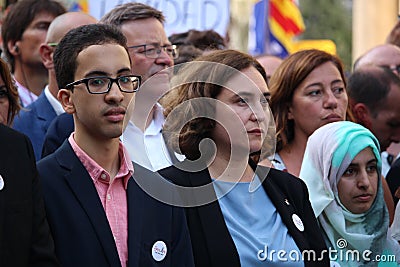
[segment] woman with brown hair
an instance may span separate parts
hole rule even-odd
[[[348,103],[348,99],[346,91],[346,82],[342,63],[338,57],[319,50],[304,50],[291,55],[283,61],[272,76],[269,84],[271,92],[271,108],[275,119],[277,140],[276,153],[272,162],[275,168],[286,171],[296,176],[300,175],[299,174],[302,161],[308,137],[318,128],[328,123],[352,118],[349,114]]]
[[[342,62],[338,57],[319,50],[312,49],[297,52],[285,59],[273,74],[269,83],[271,94],[271,107],[276,125],[276,134],[277,138],[276,153],[271,159],[274,168],[288,172],[298,177],[299,175],[308,138],[315,130],[328,123],[347,120],[354,121],[348,102],[348,98],[346,90],[346,81]],[[382,182],[385,199],[392,222],[394,214],[394,204],[386,181],[383,177]],[[270,166],[270,161],[267,159],[260,162],[261,165]]]
[[[251,56],[234,50],[216,51],[198,58],[183,68],[173,80],[172,88],[176,87],[165,104],[167,118],[163,130],[175,151],[186,155],[186,161],[159,171],[164,177],[180,186],[180,196],[186,209],[186,218],[190,234],[196,266],[283,266],[329,266],[328,258],[320,254],[326,247],[309,202],[307,189],[303,182],[290,174],[256,165],[250,158],[250,154],[261,150],[269,127],[273,122],[268,105],[269,91],[266,81],[266,73],[260,64]],[[287,252],[285,259],[270,254],[271,250]],[[301,257],[302,252],[311,250],[318,258]]]
[[[18,92],[11,75],[7,63],[2,59],[0,59],[0,123],[4,124],[8,126],[11,126],[14,118],[21,108],[19,103],[19,99]]]

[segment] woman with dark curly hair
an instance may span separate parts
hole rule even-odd
[[[0,59],[0,123],[4,124],[8,126],[11,126],[14,118],[21,108],[19,103],[19,99],[18,92],[11,75],[7,63],[2,59]]]
[[[167,179],[181,186],[181,197],[184,202],[196,266],[294,266],[329,266],[328,258],[320,254],[326,248],[309,201],[307,188],[303,182],[290,174],[256,165],[250,158],[250,154],[264,149],[264,141],[273,120],[268,106],[269,92],[263,67],[252,56],[233,50],[216,51],[198,58],[184,67],[172,81],[172,87],[175,91],[170,94],[165,103],[167,117],[163,131],[174,150],[185,155],[187,160],[158,172]],[[271,254],[271,250],[286,252],[286,260]],[[303,252],[313,250],[317,258],[300,256]]]

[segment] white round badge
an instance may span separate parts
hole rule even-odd
[[[0,190],[2,190],[3,189],[5,184],[4,183],[3,177],[0,175]]]
[[[304,226],[302,221],[298,215],[297,214],[293,214],[292,217],[292,219],[295,225],[299,231],[303,232],[304,230]]]
[[[159,262],[163,260],[166,257],[167,253],[167,247],[165,243],[166,242],[160,241],[156,241],[158,242],[155,242],[152,248],[152,256],[154,260]]]

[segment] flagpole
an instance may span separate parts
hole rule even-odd
[[[270,35],[269,16],[269,0],[261,0],[264,1],[264,28],[264,53],[269,54],[273,53],[272,52],[270,48]]]

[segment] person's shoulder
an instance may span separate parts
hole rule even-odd
[[[61,164],[59,159],[63,159],[62,161],[70,162],[70,155],[68,154],[72,154],[72,148],[68,150],[68,146],[69,144],[67,140],[57,149],[57,150],[43,158],[38,161],[37,162],[37,167],[39,171],[39,172],[43,172],[48,173],[56,170],[62,168]]]
[[[69,133],[70,133],[73,131],[74,127],[73,115],[67,113],[63,113],[55,117],[49,127],[49,132],[63,133],[64,135],[64,132]]]
[[[12,127],[17,130],[29,131],[30,130],[34,127],[37,122],[37,118],[36,120],[37,115],[36,108],[32,105],[36,102],[34,102],[28,106],[21,109],[14,119],[13,125]]]
[[[181,174],[186,173],[184,171],[180,169],[173,165],[168,167],[167,167],[157,171],[159,172],[157,173],[161,173],[160,174],[168,176],[173,175],[179,173]]]
[[[398,156],[395,160],[391,166],[390,170],[392,169],[396,169],[400,170],[400,157]]]
[[[43,175],[43,173],[50,173],[55,171],[55,169],[59,168],[59,164],[56,164],[57,162],[55,155],[56,151],[55,153],[49,155],[37,161],[37,168],[40,174]]]
[[[162,177],[156,172],[145,167],[135,162],[133,162],[132,161],[134,170],[133,177],[135,177],[137,179],[145,179],[149,182],[152,182],[148,180]]]
[[[158,171],[159,174],[169,181],[177,185],[184,186],[188,186],[189,184],[189,177],[192,173],[197,175],[206,171],[206,169],[199,171],[194,172],[190,172],[186,170],[185,166],[182,162],[177,164],[180,166],[177,166],[173,165],[165,168]]]
[[[19,140],[26,140],[27,138],[28,137],[24,134],[16,130],[2,124],[0,124],[0,130],[1,142],[5,144],[12,144],[14,141]]]
[[[19,126],[28,119],[32,116],[32,112],[33,112],[31,104],[27,107],[23,107],[15,117],[13,126],[14,128]]]
[[[31,141],[26,135],[16,130],[4,125],[0,124],[0,145],[3,151],[5,151],[1,156],[2,159],[9,158],[13,158],[17,157],[19,162],[23,162],[27,160],[35,162],[35,159]]]
[[[304,182],[299,178],[289,173],[271,168],[269,171],[268,175],[268,179],[282,189],[283,189],[288,192],[296,192],[300,189],[306,188],[306,186]]]
[[[17,125],[17,127],[20,123],[21,122],[25,123],[29,121],[30,118],[35,116],[37,113],[37,107],[43,104],[40,97],[39,98],[31,103],[27,106],[22,108],[17,115],[14,120],[14,125]]]
[[[168,184],[175,184],[175,182],[169,178],[173,177],[182,177],[182,174],[176,175],[182,171],[172,166],[156,171],[150,170],[145,167],[140,165],[137,163],[133,162],[134,171],[133,176],[135,179],[136,183],[143,183],[149,186],[150,185],[156,186],[158,188],[165,186]],[[168,186],[166,189],[170,189]]]

